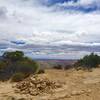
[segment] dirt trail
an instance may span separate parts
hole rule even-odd
[[[93,69],[93,71],[91,72],[81,71],[69,70],[65,71],[61,70],[56,70],[52,69],[46,70],[46,73],[39,77],[46,77],[50,80],[53,81],[57,81],[64,85],[61,88],[55,89],[53,93],[37,95],[38,96],[31,96],[27,94],[26,95],[24,94],[15,93],[14,90],[16,89],[12,87],[16,84],[15,83],[13,84],[9,82],[3,82],[5,83],[1,82],[0,85],[0,100],[100,100],[100,68],[96,68],[98,69]]]

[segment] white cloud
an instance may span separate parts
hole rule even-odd
[[[2,16],[6,16],[7,17],[2,17],[3,19],[1,20],[0,21],[0,42],[6,42],[10,44],[9,42],[12,40],[22,40],[26,42],[26,44],[40,45],[53,46],[60,46],[64,45],[89,46],[100,46],[100,14],[98,13],[87,13],[89,14],[79,13],[73,12],[73,14],[66,11],[62,12],[53,12],[50,10],[54,8],[50,7],[52,8],[47,8],[38,5],[38,1],[37,3],[36,0],[28,0],[24,2],[23,0],[17,0],[19,1],[11,0],[0,0],[0,14],[2,14]],[[90,1],[91,0],[79,0],[81,1],[77,4],[86,5],[91,3],[95,1],[94,0]],[[48,51],[47,53],[51,52],[52,51]],[[11,48],[13,47],[9,47],[7,48]]]
[[[79,0],[79,2],[78,3],[82,5],[87,5],[95,3],[98,5],[99,2],[100,4],[100,0]]]

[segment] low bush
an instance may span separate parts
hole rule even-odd
[[[45,71],[44,69],[40,69],[38,72],[38,74],[42,74],[46,72]]]
[[[29,58],[24,56],[23,52],[19,51],[14,51],[16,52],[8,52],[4,53],[2,57],[4,58],[0,61],[0,80],[4,80],[2,81],[7,80],[8,80],[13,76],[17,78],[19,77],[17,76],[22,76],[22,74],[26,76],[28,77],[29,75],[38,73],[39,66],[37,62],[32,60],[32,59]],[[19,74],[20,72],[21,74]]]
[[[21,73],[16,73],[12,76],[11,81],[14,82],[18,82],[23,80],[24,78],[25,80],[25,74]]]
[[[57,65],[52,68],[56,69],[62,69],[62,66],[61,65]]]
[[[73,65],[67,65],[63,68],[66,70],[73,68]]]
[[[7,63],[3,61],[0,61],[0,72],[4,70],[2,69],[5,69],[7,65]]]
[[[16,70],[15,68],[15,71],[20,72],[27,74],[27,73],[30,74],[34,74],[38,72],[38,70],[39,66],[38,66],[37,62],[30,60],[21,60],[23,61],[18,61],[15,66]]]
[[[82,68],[83,69],[88,69],[89,71],[89,69],[98,67],[98,66],[100,63],[100,56],[97,55],[93,53],[89,54],[91,55],[87,55],[85,56],[81,59],[77,61],[74,65],[75,68],[78,69]]]

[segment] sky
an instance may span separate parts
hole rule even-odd
[[[37,58],[64,59],[76,59],[80,58],[89,53],[94,52],[100,54],[100,0],[0,0],[0,54],[1,56],[3,52],[7,51],[11,51],[20,50],[25,52],[25,54],[33,58]]]

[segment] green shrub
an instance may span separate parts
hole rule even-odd
[[[6,52],[1,56],[5,59],[7,59],[13,61],[21,60],[24,56],[24,53],[21,51],[16,51],[12,52]]]
[[[37,63],[35,61],[29,60],[21,60],[23,61],[18,61],[15,66],[16,67],[16,71],[21,72],[27,74],[27,73],[32,74],[34,74],[38,72],[38,67],[39,67]]]
[[[29,57],[24,57],[24,53],[20,51],[17,51],[13,52],[5,52],[2,57],[4,58],[0,61],[0,80],[7,80],[11,78],[11,77],[17,73],[21,73],[25,75],[25,76],[29,76],[30,74],[34,74],[38,73],[39,66],[37,62],[32,60],[33,59],[27,58]]]
[[[21,73],[16,73],[12,76],[11,81],[14,82],[18,82],[23,80],[24,78],[25,80],[25,74]]]
[[[75,65],[76,68],[81,67],[84,69],[88,69],[98,67],[98,66],[100,63],[100,56],[97,55],[93,53],[89,54],[91,55],[87,55],[85,56],[81,59],[76,62]]]
[[[56,69],[62,69],[62,66],[61,65],[57,65],[52,68]]]
[[[6,62],[2,61],[0,61],[0,71],[4,70],[6,68],[7,64]]]
[[[73,65],[69,65],[71,64],[67,65],[63,68],[66,70],[73,68]]]
[[[42,74],[46,72],[45,71],[44,69],[40,69],[38,72],[38,74]]]

